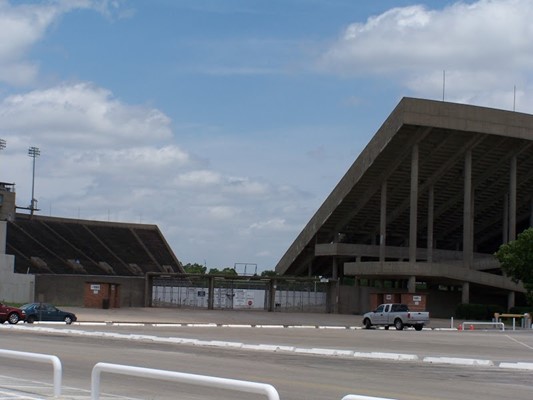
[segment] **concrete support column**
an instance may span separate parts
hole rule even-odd
[[[509,235],[508,237],[509,231],[509,198],[507,194],[504,195],[503,204],[503,214],[502,218],[503,222],[502,231],[502,243],[508,243],[509,239]]]
[[[268,306],[268,311],[271,312],[275,311],[275,299],[276,295],[277,283],[276,279],[271,279],[269,283],[269,290],[270,294]]]
[[[507,310],[508,311],[515,306],[515,293],[516,292],[512,291],[508,293]]]
[[[312,264],[313,263],[309,262],[308,267],[308,277],[312,277],[313,276],[312,273]]]
[[[337,258],[333,257],[332,268],[332,281],[333,279],[335,285],[333,291],[334,289],[334,296],[333,313],[337,314],[339,311],[340,291],[339,268],[338,262]]]
[[[516,239],[516,205],[517,199],[516,195],[517,183],[517,156],[512,156],[510,166],[509,189],[509,234],[508,238],[510,242]]]
[[[354,284],[354,301],[353,308],[354,312],[358,313],[362,313],[361,307],[361,303],[360,296],[361,298],[360,284],[360,280],[356,278],[355,277]]]
[[[332,279],[336,280],[336,278],[337,280],[339,275],[338,271],[338,267],[337,258],[334,257],[332,261]]]
[[[386,181],[382,183],[381,190],[380,218],[380,228],[379,259],[382,264],[385,260],[386,236],[386,222],[387,200],[387,183]]]
[[[464,170],[464,199],[463,210],[464,208],[463,217],[463,259],[465,267],[470,268],[472,263],[473,253],[473,244],[472,231],[473,233],[472,224],[473,220],[472,215],[472,176],[472,151],[468,150],[465,155]]]
[[[410,216],[409,239],[409,261],[412,263],[416,262],[417,238],[417,216],[418,194],[418,173],[419,149],[418,144],[415,144],[412,149],[411,166],[411,174],[410,197]]]
[[[414,276],[410,276],[408,279],[407,286],[408,292],[411,293],[415,293],[416,291],[416,277]]]
[[[462,303],[465,304],[469,304],[469,289],[470,287],[469,282],[463,282],[462,287]]]
[[[430,185],[428,193],[428,204],[427,237],[427,260],[430,264],[433,260],[433,252],[434,242],[433,235],[434,213],[434,189],[433,185]]]

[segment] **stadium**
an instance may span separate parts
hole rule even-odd
[[[497,304],[507,309],[524,303],[524,287],[503,275],[494,254],[501,244],[515,239],[518,233],[533,224],[533,115],[454,103],[408,98],[403,98],[275,266],[277,277],[250,282],[250,277],[235,278],[249,283],[233,285],[245,291],[259,285],[266,294],[261,307],[273,311],[280,305],[274,291],[288,281],[299,283],[296,293],[319,289],[327,293],[319,308],[325,312],[360,314],[380,302],[405,301],[413,308],[425,308],[435,315],[450,316],[461,303]],[[5,253],[2,257],[2,297],[31,297],[74,302],[86,304],[96,288],[107,296],[108,307],[152,305],[154,280],[165,280],[167,286],[179,286],[191,281],[157,226],[63,219],[16,213],[14,188],[4,183],[0,188],[2,195],[0,214]],[[209,298],[205,307],[213,307],[213,281],[190,287],[205,287]],[[114,298],[108,296],[110,290],[121,290]]]

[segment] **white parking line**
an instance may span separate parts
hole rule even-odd
[[[511,340],[531,350],[533,350],[533,347],[530,346],[512,337],[508,335],[506,335],[504,336]]]

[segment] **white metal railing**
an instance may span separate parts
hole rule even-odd
[[[377,397],[373,397],[361,395],[355,395],[351,394],[343,397],[342,400],[395,400],[393,399]]]
[[[62,368],[61,363],[58,357],[56,356],[44,354],[34,353],[16,351],[0,349],[0,357],[2,357],[21,360],[20,359],[37,362],[51,363],[53,366],[54,397],[61,397]]]
[[[465,326],[468,325],[471,331],[475,325],[492,325],[493,327],[498,326],[500,327],[502,331],[505,331],[505,327],[504,323],[500,322],[489,322],[471,321],[465,321],[459,326],[461,326],[461,330],[465,330]]]
[[[100,390],[100,377],[102,372],[106,372],[125,375],[147,378],[175,381],[190,384],[237,391],[257,394],[267,396],[268,400],[280,400],[279,395],[275,388],[268,384],[223,378],[200,375],[170,371],[106,363],[99,362],[93,368],[91,376],[91,400],[99,400]]]

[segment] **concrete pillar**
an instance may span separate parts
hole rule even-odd
[[[507,194],[504,195],[503,204],[503,214],[502,218],[503,222],[502,231],[502,243],[508,243],[509,239],[509,235],[508,237],[509,231],[509,198]]]
[[[385,260],[386,236],[386,222],[387,200],[387,183],[386,181],[382,183],[381,190],[380,218],[380,228],[379,259],[382,264]]]
[[[271,279],[269,283],[269,288],[270,294],[268,306],[268,311],[270,312],[275,311],[275,303],[277,284],[277,280],[275,279]]]
[[[361,306],[361,301],[360,296],[361,298],[360,284],[360,280],[356,278],[355,277],[354,284],[354,301],[353,308],[354,312],[358,313],[362,313]]]
[[[6,254],[7,226],[7,221],[0,221],[0,255]]]
[[[419,150],[418,144],[415,144],[412,149],[411,166],[411,174],[410,197],[410,215],[409,238],[409,261],[412,263],[416,262],[417,233],[417,216],[418,194],[418,172]]]
[[[433,235],[434,213],[434,189],[433,185],[430,185],[428,193],[428,205],[427,238],[427,260],[430,264],[433,260],[433,252],[434,242]]]
[[[469,282],[463,282],[462,287],[462,303],[465,304],[469,304]]]
[[[408,292],[411,293],[416,293],[416,277],[414,276],[410,276],[408,279],[407,286]]]
[[[312,277],[313,276],[312,273],[312,262],[309,262],[308,267],[308,277]]]
[[[336,280],[336,278],[337,280],[339,275],[338,272],[338,266],[337,259],[334,257],[332,261],[332,279]]]
[[[472,228],[472,174],[472,151],[468,150],[465,155],[464,170],[464,199],[463,210],[464,208],[463,217],[463,259],[465,267],[470,268],[472,264],[473,251]]]
[[[339,271],[339,267],[337,258],[333,257],[332,268],[332,278],[334,281],[335,286],[334,287],[334,296],[333,313],[338,314],[339,310],[340,294],[340,286]]]
[[[516,292],[512,291],[508,293],[507,309],[508,311],[515,306],[515,293]]]
[[[510,166],[509,189],[509,234],[508,238],[510,242],[516,239],[516,207],[517,197],[516,193],[517,187],[517,156],[512,156]]]

